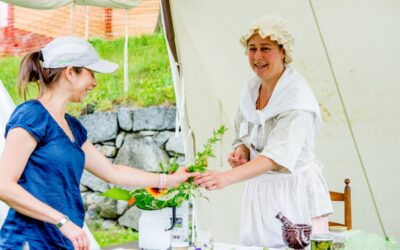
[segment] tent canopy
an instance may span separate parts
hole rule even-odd
[[[217,158],[210,162],[209,166],[217,170],[227,169],[226,156],[231,150],[231,143],[233,136],[233,120],[238,106],[239,92],[245,81],[253,76],[243,50],[238,41],[239,37],[254,20],[266,14],[278,14],[286,19],[295,37],[294,65],[308,80],[319,102],[324,121],[324,125],[317,139],[317,158],[325,164],[324,171],[330,190],[343,191],[345,178],[351,178],[353,218],[353,227],[382,235],[388,235],[400,240],[400,215],[394,208],[400,206],[400,199],[393,199],[394,192],[400,191],[400,171],[397,155],[399,150],[400,132],[400,101],[398,97],[400,73],[396,66],[400,52],[400,33],[396,25],[400,22],[400,2],[393,0],[374,1],[370,0],[336,1],[249,0],[245,2],[226,0],[174,0],[168,1],[177,50],[180,73],[180,88],[184,90],[184,111],[189,133],[184,136],[189,140],[193,140],[194,148],[200,148],[213,130],[222,123],[228,126],[229,132],[217,150]],[[217,241],[237,242],[240,226],[240,212],[243,184],[237,184],[220,191],[209,193],[213,216],[211,230]],[[334,205],[335,213],[331,216],[338,221],[343,220],[343,206]]]

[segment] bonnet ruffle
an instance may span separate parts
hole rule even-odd
[[[285,64],[289,64],[292,60],[293,47],[294,43],[294,38],[288,29],[286,21],[282,17],[278,16],[264,16],[259,19],[249,27],[246,33],[240,37],[240,42],[243,47],[247,49],[247,45],[249,38],[255,34],[259,34],[263,38],[269,37],[273,41],[275,41],[284,48],[286,56],[285,57]]]

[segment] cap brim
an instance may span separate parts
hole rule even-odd
[[[114,63],[105,60],[101,60],[97,62],[83,67],[99,73],[111,73],[115,71],[119,66],[118,64]]]

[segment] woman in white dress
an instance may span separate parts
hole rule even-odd
[[[195,182],[208,190],[215,190],[247,179],[242,208],[240,242],[244,245],[252,245],[268,247],[280,247],[284,246],[281,234],[281,224],[275,217],[279,211],[295,223],[313,224],[313,233],[323,233],[328,231],[328,215],[333,211],[326,183],[321,172],[322,164],[315,159],[315,137],[321,125],[321,117],[318,104],[306,80],[292,65],[292,49],[294,40],[283,19],[277,16],[266,16],[255,22],[239,40],[246,50],[250,66],[256,74],[255,78],[247,82],[241,94],[235,125],[235,138],[233,144],[234,151],[229,154],[228,161],[233,168],[225,172],[210,171],[196,177]]]

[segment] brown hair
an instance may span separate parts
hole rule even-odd
[[[42,64],[43,60],[42,52],[40,50],[38,51],[31,52],[25,55],[21,62],[20,67],[18,78],[18,91],[19,95],[25,99],[28,93],[29,84],[34,83],[37,85],[39,92],[39,96],[43,95],[43,90],[46,86],[48,88],[50,87],[59,80],[65,67],[61,68],[43,68]],[[83,68],[79,67],[73,67],[74,72],[81,73]]]

